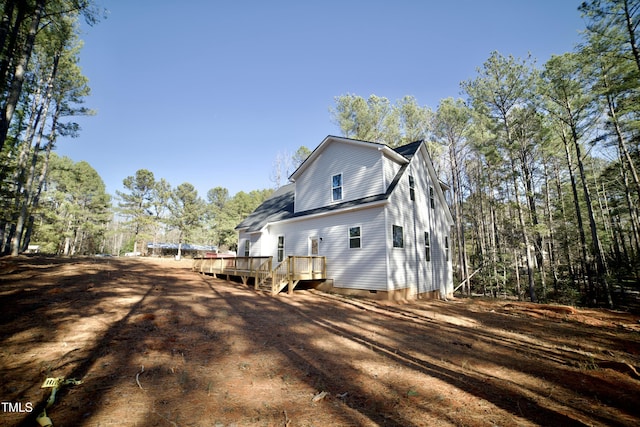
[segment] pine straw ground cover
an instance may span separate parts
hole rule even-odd
[[[271,297],[243,285],[193,273],[188,262],[136,259],[66,259],[21,257],[0,259],[0,399],[13,405],[0,407],[0,426],[33,426],[50,393],[40,388],[46,377],[76,378],[84,382],[63,387],[47,412],[56,426],[387,426],[640,425],[640,317],[617,311],[561,308],[516,302],[462,299],[451,301],[416,301],[400,305],[345,298],[309,290]]]

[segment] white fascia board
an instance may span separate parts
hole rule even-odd
[[[289,177],[290,182],[294,182],[311,163],[316,159],[329,143],[333,141],[354,145],[371,149],[377,149],[385,154],[385,155],[402,164],[408,163],[407,159],[386,145],[375,142],[365,141],[330,135],[328,135],[312,152],[309,156]]]
[[[409,163],[409,160],[389,147],[385,145],[386,146],[379,147],[378,150],[382,152],[383,152],[383,154],[395,161],[401,164],[405,164]]]
[[[236,232],[240,233],[243,232],[250,235],[261,233],[264,228],[263,226],[263,228],[259,230],[249,231],[249,227],[245,227],[236,229],[235,228]]]

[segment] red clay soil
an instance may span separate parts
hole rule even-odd
[[[450,301],[416,301],[400,305],[337,296],[306,289],[273,297],[241,284],[192,273],[189,261],[105,258],[69,259],[17,257],[0,259],[0,426],[33,426],[52,391],[40,387],[48,376],[80,379],[82,384],[62,386],[47,413],[56,426],[278,426],[629,426],[640,426],[640,316],[615,311],[558,307],[499,300],[457,299]]]

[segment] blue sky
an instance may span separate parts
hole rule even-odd
[[[441,98],[461,96],[459,82],[473,78],[492,51],[523,58],[530,52],[540,66],[552,55],[572,51],[585,25],[577,10],[580,0],[419,0],[223,1],[189,0],[96,0],[109,11],[109,17],[94,27],[83,26],[84,45],[80,63],[93,91],[85,105],[98,111],[96,116],[77,119],[82,128],[79,138],[58,140],[57,154],[89,162],[99,173],[111,194],[123,189],[122,180],[142,168],[152,171],[157,179],[164,178],[174,187],[186,181],[194,185],[204,199],[208,190],[221,185],[232,193],[272,187],[270,176],[277,153],[293,152],[303,144],[313,150],[328,134],[339,134],[339,128],[331,121],[329,110],[338,95],[350,93],[366,97],[374,93],[394,101],[412,94],[421,105],[436,109]]]

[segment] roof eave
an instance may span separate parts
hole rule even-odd
[[[311,164],[331,141],[337,141],[354,145],[371,148],[376,148],[384,153],[385,155],[402,164],[410,162],[407,158],[396,152],[388,146],[380,143],[349,138],[330,135],[328,135],[312,152],[298,168],[289,176],[289,181],[294,182],[299,177],[309,164]]]
[[[405,164],[409,163],[410,160],[398,153],[394,150],[388,146],[384,145],[384,146],[378,148],[378,150],[382,152],[388,157],[392,159],[401,164]]]
[[[329,210],[303,215],[299,215],[286,218],[277,221],[266,223],[263,229],[273,224],[278,223],[283,223],[292,222],[316,218],[319,217],[341,214],[345,213],[384,205],[388,202],[388,197],[383,199],[374,201],[351,206],[342,208]]]

